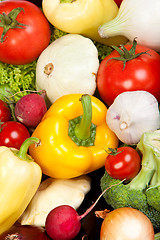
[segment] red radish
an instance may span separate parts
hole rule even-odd
[[[62,205],[53,209],[48,215],[46,219],[46,225],[45,223],[46,230],[48,234],[52,239],[57,240],[70,240],[74,238],[79,232],[81,228],[80,217],[74,208],[68,205]]]
[[[20,100],[19,99],[15,106],[15,115],[17,120],[22,123],[27,127],[32,128],[36,127],[40,122],[41,121],[44,114],[46,113],[47,109],[46,103],[43,96],[40,95],[35,93],[33,93],[23,96]]]
[[[80,215],[78,215],[77,211],[72,207],[68,205],[61,205],[51,210],[47,216],[45,224],[46,231],[47,233],[52,239],[57,240],[71,240],[75,237],[76,237],[79,232],[81,228],[81,219],[85,217],[94,207],[97,203],[101,197],[107,190],[113,186],[120,184],[122,181],[120,183],[113,185],[108,188],[104,190],[95,202],[84,214]]]

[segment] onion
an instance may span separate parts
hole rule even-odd
[[[107,214],[102,223],[100,233],[100,240],[154,240],[154,229],[151,222],[147,216],[140,211],[136,209],[127,207],[122,207],[124,208],[119,208],[114,210]]]
[[[15,225],[11,227],[11,228],[0,235],[0,240],[33,240],[50,240],[50,238],[47,234],[44,228],[35,226],[27,225]]]
[[[160,0],[123,0],[120,7],[119,11],[115,18],[112,20],[107,22],[101,26],[99,28],[99,32],[100,36],[105,38],[112,37],[120,35],[124,36],[130,40],[131,42],[136,37],[137,43],[153,49],[157,51],[160,51],[160,27],[159,29],[160,17],[159,11],[160,7]]]

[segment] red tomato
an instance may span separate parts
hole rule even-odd
[[[114,0],[118,7],[120,7],[122,0]]]
[[[11,112],[9,106],[8,108],[8,104],[0,99],[0,121],[2,122],[6,122],[11,120]]]
[[[20,28],[9,29],[3,38],[4,42],[0,41],[0,61],[10,64],[26,64],[31,62],[37,59],[42,51],[47,47],[50,41],[51,32],[49,23],[42,12],[39,7],[32,3],[28,1],[18,0],[8,0],[0,2],[0,14],[8,15],[14,9],[19,7],[23,9],[17,15],[16,19],[19,23],[26,24]],[[0,37],[2,38],[3,27],[0,27]],[[2,24],[2,19],[1,22]]]
[[[117,149],[117,153],[114,155],[108,155],[105,164],[105,168],[107,172],[112,178],[117,179],[123,180],[124,179],[129,180],[136,176],[139,171],[141,167],[141,158],[137,151],[131,147],[120,147]]]
[[[13,148],[20,149],[20,147],[25,140],[30,137],[30,135],[28,129],[22,124],[18,122],[13,121],[9,121],[1,125],[0,140],[0,146],[15,147]]]
[[[130,91],[141,90],[147,91],[154,95],[160,104],[160,55],[153,50],[146,47],[141,46],[137,44],[135,54],[142,52],[148,52],[148,54],[143,54],[136,58],[131,60],[127,61],[124,70],[123,67],[123,62],[118,60],[112,59],[110,58],[116,57],[120,57],[120,54],[115,50],[100,63],[99,69],[97,75],[97,88],[100,96],[105,103],[109,106],[113,103],[114,99],[121,93],[126,91]],[[126,49],[129,50],[131,49],[132,45],[125,45]]]

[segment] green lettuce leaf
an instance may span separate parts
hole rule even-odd
[[[6,88],[7,90],[5,94],[5,95],[9,96],[9,92],[11,92],[11,95],[16,93],[15,97],[14,95],[16,101],[22,97],[23,96],[29,93],[29,91],[34,91],[36,90],[35,86],[36,74],[36,61],[32,62],[32,63],[24,65],[13,65],[0,62],[0,93],[3,94],[4,94]]]

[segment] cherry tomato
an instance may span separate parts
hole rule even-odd
[[[99,69],[97,75],[97,88],[100,96],[105,103],[109,106],[113,103],[114,99],[121,93],[125,91],[129,91],[142,90],[147,91],[154,95],[160,104],[160,95],[159,91],[160,87],[160,55],[153,50],[143,46],[137,45],[135,50],[135,54],[143,52],[148,52],[141,55],[131,60],[127,61],[124,68],[123,62],[119,60],[112,59],[110,58],[120,57],[120,54],[115,50],[100,63]],[[125,45],[126,50],[131,50],[132,45]]]
[[[8,104],[0,99],[0,121],[2,122],[6,122],[11,120],[11,112],[9,107]]]
[[[3,123],[1,127],[0,138],[0,146],[15,147],[13,148],[20,149],[20,147],[25,140],[30,137],[30,135],[28,129],[22,124],[18,122],[14,121],[10,121]]]
[[[105,168],[107,172],[112,178],[117,179],[123,180],[124,179],[129,180],[136,176],[138,173],[141,167],[141,158],[137,151],[131,147],[127,147],[119,147],[114,155],[109,154],[106,159],[105,166]]]
[[[3,37],[2,34],[4,27],[0,26],[0,61],[10,64],[26,64],[31,62],[37,59],[42,51],[47,47],[50,41],[51,32],[49,23],[40,8],[31,2],[27,1],[19,0],[8,0],[0,2],[0,12],[1,16],[5,15],[5,18],[9,14],[13,17],[13,9],[16,10],[16,19],[21,25],[17,26],[17,28],[9,29]],[[6,21],[12,21],[8,23],[13,25],[13,18],[8,18],[10,19]],[[17,8],[21,8],[18,11]],[[1,26],[2,24],[2,18],[1,20]],[[6,22],[5,26],[8,24]]]
[[[118,7],[120,7],[122,0],[114,0]]]

